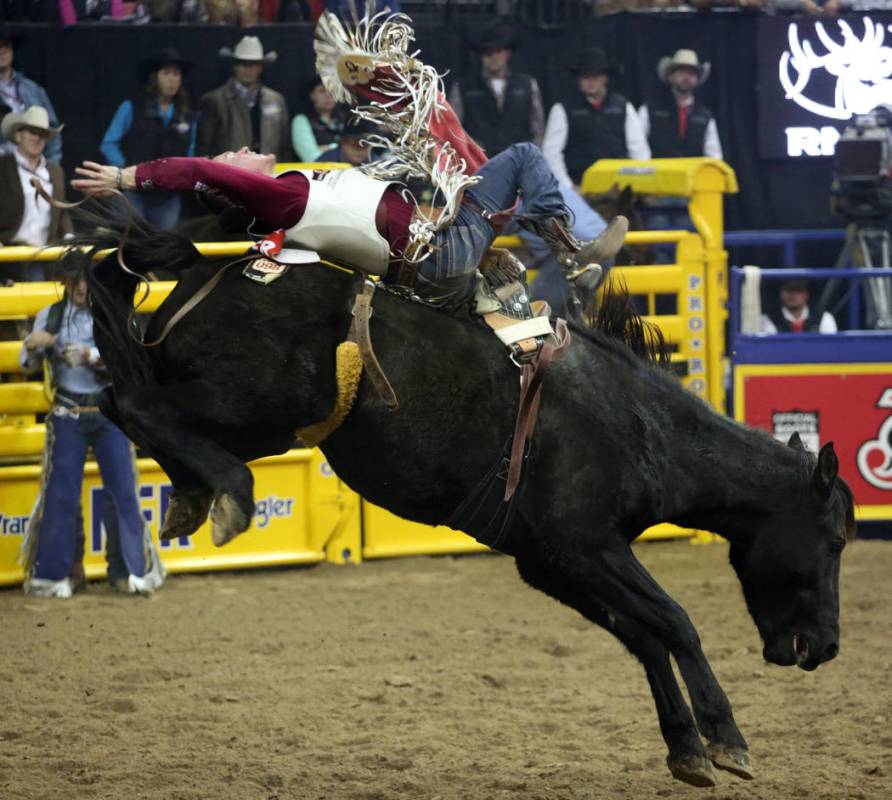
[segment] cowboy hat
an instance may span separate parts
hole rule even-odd
[[[48,112],[44,107],[33,105],[20,114],[9,113],[4,116],[0,128],[0,132],[7,140],[12,141],[14,135],[19,129],[27,127],[39,129],[47,132],[49,138],[53,138],[59,134],[64,126],[60,124],[59,128],[50,128]]]
[[[167,65],[175,65],[179,67],[184,77],[186,76],[193,66],[194,63],[184,58],[176,48],[168,46],[159,49],[149,56],[141,60],[139,66],[139,70],[140,74],[143,79],[147,78],[149,74],[158,70]]]
[[[364,118],[353,116],[346,124],[341,133],[341,138],[361,139],[371,134],[380,132],[379,126],[375,123]]]
[[[578,75],[586,73],[616,75],[618,72],[618,67],[609,61],[603,49],[595,47],[583,49],[578,55],[576,60],[567,68],[572,72]]]
[[[480,53],[492,50],[506,49],[515,50],[518,45],[518,33],[516,29],[511,23],[497,18],[487,23],[478,30],[474,30],[469,36],[471,46]]]
[[[11,33],[4,28],[0,28],[0,42],[5,41],[9,42],[14,50],[18,49],[21,43],[21,35]]]
[[[699,73],[701,83],[705,82],[709,77],[711,69],[711,64],[707,62],[700,63],[697,54],[693,49],[678,49],[673,56],[660,59],[657,68],[657,73],[661,81],[668,82],[669,76],[673,70],[679,67],[686,67],[694,69]]]
[[[263,45],[258,37],[254,36],[244,36],[237,44],[234,50],[227,47],[220,48],[219,54],[221,57],[231,59],[238,62],[261,62],[265,64],[271,64],[277,60],[277,54],[274,50],[264,54]]]

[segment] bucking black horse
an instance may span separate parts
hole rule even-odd
[[[608,331],[572,326],[572,345],[549,369],[525,471],[500,548],[512,554],[522,579],[611,632],[641,661],[652,690],[673,776],[696,786],[714,786],[713,764],[744,778],[754,777],[748,749],[688,616],[638,562],[629,544],[646,528],[661,521],[719,533],[730,541],[730,556],[769,662],[812,670],[838,655],[840,554],[854,531],[853,500],[829,443],[815,457],[795,438],[787,445],[721,416]],[[158,348],[137,344],[131,314],[138,282],[111,255],[88,270],[97,342],[113,381],[102,397],[102,410],[165,469],[173,484],[173,499],[162,535],[190,535],[210,514],[215,542],[224,542],[248,527],[253,511],[252,476],[245,462],[292,448],[296,430],[327,418],[336,400],[336,347],[346,339],[361,276],[319,264],[300,266],[269,286],[244,279],[239,268],[225,271],[216,289],[177,324]],[[370,327],[375,352],[398,397],[400,409],[392,413],[365,378],[349,416],[320,446],[335,472],[361,496],[407,519],[430,524],[447,523],[486,483],[512,434],[518,402],[518,373],[498,339],[479,324],[379,291]],[[174,272],[180,281],[149,322],[145,341],[154,340],[174,314],[221,266],[200,256],[188,239],[138,226],[123,247],[124,262],[139,275],[158,268]],[[108,221],[101,231],[75,242],[97,248],[118,246],[124,225]],[[614,304],[613,329],[636,330],[626,304]],[[673,657],[689,692],[690,708],[672,670]]]

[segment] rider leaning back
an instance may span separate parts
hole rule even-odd
[[[401,284],[416,203],[400,184],[372,178],[357,169],[335,170],[291,170],[275,176],[276,157],[255,153],[245,148],[212,158],[166,158],[120,169],[87,161],[75,170],[80,177],[72,182],[74,188],[91,194],[112,189],[217,192],[243,208],[266,230],[284,229],[286,243],[316,250],[323,255]],[[612,226],[594,242],[580,243],[569,233],[570,219],[556,181],[540,150],[534,144],[515,144],[482,165],[476,174],[480,181],[464,191],[454,223],[435,234],[431,256],[419,263],[414,280],[417,295],[441,305],[458,306],[473,294],[475,271],[497,234],[490,217],[513,207],[520,193],[524,204],[519,224],[542,236],[571,275],[586,270],[589,280],[601,275],[596,260],[620,246],[625,225]]]

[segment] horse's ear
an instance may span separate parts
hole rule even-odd
[[[607,196],[612,199],[616,199],[619,195],[620,191],[618,183],[614,182],[607,193]]]
[[[838,475],[839,465],[838,458],[834,450],[832,442],[823,446],[820,451],[814,477],[817,485],[824,494],[829,495],[831,490]]]
[[[787,445],[791,448],[799,451],[806,452],[806,449],[797,430],[790,436]]]
[[[627,184],[622,190],[619,195],[619,200],[624,203],[628,203],[631,201],[633,194],[632,187]]]

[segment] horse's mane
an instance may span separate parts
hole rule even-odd
[[[601,294],[600,301],[586,312],[582,322],[570,320],[569,325],[574,334],[583,337],[600,348],[605,349],[621,357],[628,362],[634,360],[668,371],[671,367],[667,343],[659,327],[643,319],[635,308],[627,287],[623,281],[611,279]]]
[[[172,231],[162,231],[149,223],[133,211],[128,201],[114,197],[106,200],[95,199],[73,212],[80,225],[81,230],[67,245],[85,247],[94,252],[108,248],[115,249],[123,243],[123,259],[129,268],[142,275],[155,268],[177,273],[191,266],[200,256],[193,243],[183,235]]]

